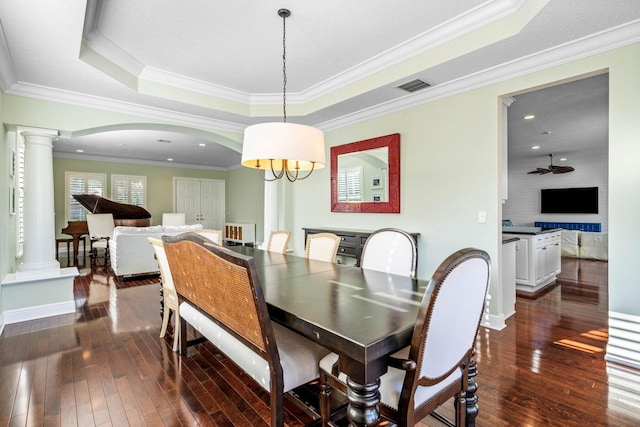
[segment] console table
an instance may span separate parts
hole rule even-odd
[[[363,247],[368,237],[374,230],[337,229],[330,228],[302,228],[305,232],[305,243],[309,234],[326,233],[332,233],[338,235],[341,239],[337,254],[342,256],[356,259],[356,266],[359,266]],[[417,244],[419,233],[409,233]]]

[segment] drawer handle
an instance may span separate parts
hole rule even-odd
[[[340,251],[343,252],[346,250],[344,248],[340,248]]]

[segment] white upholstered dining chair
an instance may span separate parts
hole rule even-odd
[[[90,243],[90,255],[91,263],[94,264],[97,258],[105,258],[105,266],[109,265],[110,259],[109,241],[113,238],[113,234],[115,226],[113,214],[109,213],[105,213],[101,214],[86,214],[88,233],[89,231]],[[102,249],[104,252],[104,256],[102,257],[98,255],[98,249]]]
[[[192,231],[199,234],[207,238],[217,244],[221,246],[223,245],[223,240],[222,236],[223,236],[222,230],[206,229],[197,229]]]
[[[340,241],[340,237],[332,233],[318,233],[314,234],[309,234],[307,237],[305,249],[305,257],[309,259],[331,262],[335,262],[336,257]]]
[[[464,426],[466,421],[466,407],[465,396],[468,386],[468,370],[474,350],[475,341],[484,310],[490,276],[490,258],[486,252],[478,249],[466,248],[453,253],[442,262],[435,272],[424,295],[416,321],[410,346],[403,349],[392,355],[388,364],[388,372],[380,378],[380,413],[400,426],[411,426],[430,414],[449,425]],[[340,362],[337,354],[333,353],[320,360],[320,378],[322,389],[320,401],[322,425],[327,426],[331,417],[330,396],[332,387],[342,391],[346,389],[346,375],[340,372]],[[455,407],[455,424],[434,413],[436,408],[453,397]]]
[[[163,213],[162,220],[162,226],[181,226],[186,224],[186,213]]]
[[[160,334],[160,338],[164,338],[169,322],[172,311],[173,313],[174,324],[173,339],[173,351],[177,352],[179,347],[180,327],[179,302],[172,275],[169,266],[163,243],[160,239],[149,237],[148,240],[153,247],[160,271],[163,294],[163,320]]]
[[[391,228],[382,228],[371,233],[365,242],[362,253],[360,264],[360,268],[379,271],[411,277],[415,278],[417,274],[417,250],[415,241],[411,235],[403,230]]]
[[[279,230],[277,231],[271,231],[268,242],[267,246],[267,250],[272,252],[285,253],[287,249],[290,238],[291,233],[287,230]]]

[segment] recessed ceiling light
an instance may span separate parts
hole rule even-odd
[[[530,147],[534,150],[536,150],[540,149],[540,146],[537,145],[535,146]]]
[[[550,135],[551,133],[551,131],[543,131],[542,134],[546,135]]]
[[[535,118],[535,115],[531,115],[533,114],[530,115],[526,115],[522,118],[525,120],[531,120]]]
[[[561,161],[566,161],[567,159],[568,158],[563,158],[565,157],[558,159]]]
[[[78,153],[82,153],[85,151],[82,149],[77,149],[76,152]]]
[[[173,158],[167,158],[167,161],[171,161],[169,162],[173,161]]]
[[[205,147],[207,145],[204,143],[199,143],[200,148],[201,147]]]

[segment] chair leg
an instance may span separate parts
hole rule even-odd
[[[162,326],[160,334],[160,338],[164,338],[168,326],[170,310],[166,308],[165,307],[163,318]]]
[[[181,322],[177,319],[181,318],[176,310],[176,313],[174,321],[174,333],[173,352],[177,352],[179,347],[180,339],[180,328]]]

